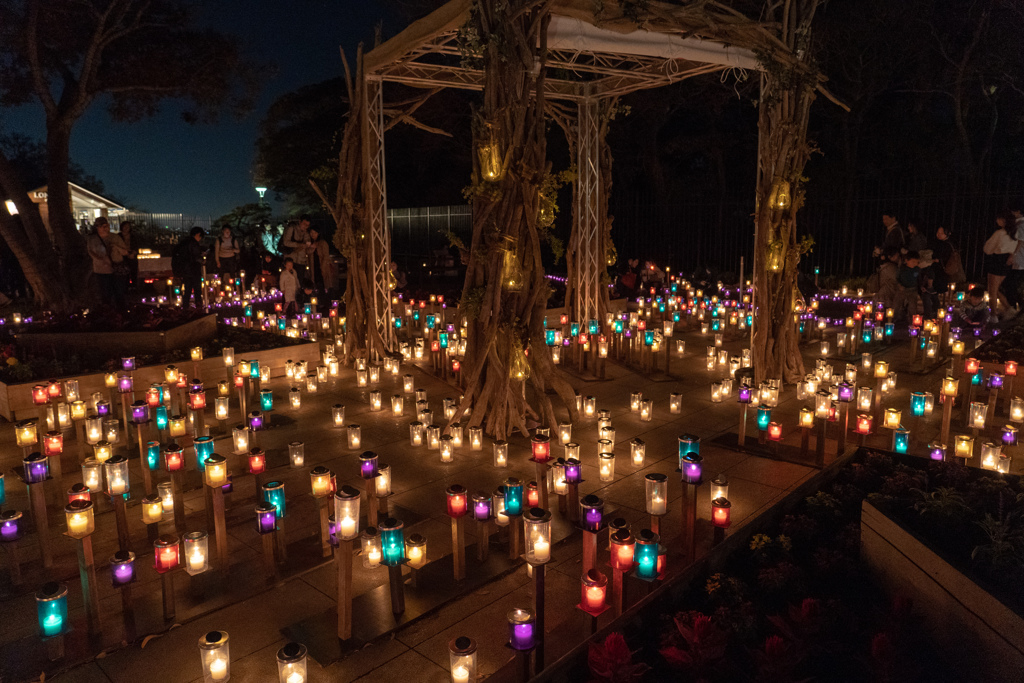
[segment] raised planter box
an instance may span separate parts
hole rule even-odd
[[[47,333],[24,333],[16,335],[19,345],[37,353],[51,353],[55,350],[71,353],[90,351],[100,351],[113,358],[125,356],[161,354],[171,350],[201,345],[213,338],[217,332],[217,316],[211,314],[162,331]]]
[[[237,359],[257,360],[262,365],[269,365],[272,377],[284,376],[284,368],[286,360],[303,361],[317,365],[320,360],[320,345],[315,342],[235,355]],[[39,383],[39,380],[20,384],[6,384],[0,381],[0,416],[9,421],[38,417],[38,410],[31,401],[31,387]],[[228,378],[221,356],[204,359],[199,364],[200,377],[206,382],[207,388],[216,388],[216,383]],[[147,387],[154,383],[163,382],[166,365],[142,366],[134,372],[135,389]],[[104,373],[76,376],[82,396],[88,396],[97,391],[107,394]],[[180,369],[191,377],[194,372],[194,364],[188,360],[178,363]]]
[[[890,594],[908,597],[913,601],[914,612],[921,617],[922,626],[937,643],[949,653],[963,673],[961,680],[1024,681],[1024,620],[936,554],[894,520],[865,500],[862,505],[861,530],[862,557]]]

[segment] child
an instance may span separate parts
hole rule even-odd
[[[989,321],[990,313],[989,307],[985,300],[986,291],[984,287],[976,286],[967,293],[961,305],[955,308],[953,314],[953,327],[959,327],[975,329],[980,329]]]
[[[299,282],[298,275],[295,269],[294,260],[290,257],[284,258],[284,268],[280,275],[280,288],[284,296],[285,307],[284,312],[286,316],[298,314],[297,297],[299,286]]]

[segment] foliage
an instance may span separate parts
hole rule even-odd
[[[1014,568],[1019,568],[1024,559],[1024,532],[1015,516],[1007,515],[996,519],[990,514],[986,514],[983,520],[977,523],[984,533],[988,542],[977,546],[971,551],[971,559],[976,561],[992,570],[999,571]]]
[[[268,204],[261,202],[247,204],[236,207],[226,214],[216,219],[213,224],[214,236],[219,238],[219,231],[225,227],[231,228],[233,233],[240,243],[246,243],[262,249],[262,235],[264,227],[271,221],[272,209]]]
[[[640,680],[650,667],[644,663],[633,661],[633,655],[621,633],[613,632],[606,637],[603,642],[599,644],[595,643],[590,646],[588,657],[588,664],[595,681],[605,681],[609,683],[629,683]]]

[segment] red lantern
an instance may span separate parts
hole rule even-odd
[[[580,607],[585,611],[594,615],[601,613],[606,608],[607,577],[601,572],[596,569],[592,569],[582,576],[581,597]]]
[[[451,486],[446,490],[447,498],[447,514],[453,518],[459,518],[465,516],[468,510],[467,493],[465,487],[457,484]]]
[[[248,469],[249,473],[254,475],[263,473],[266,467],[265,452],[259,448],[253,448],[250,452],[248,458]]]
[[[860,414],[857,419],[857,433],[863,435],[867,435],[871,434],[873,425],[873,416],[866,414]]]
[[[773,441],[780,441],[782,437],[782,431],[781,424],[775,422],[771,422],[768,427],[768,438]]]
[[[581,332],[578,338],[578,343],[581,345],[585,345],[588,343],[588,339],[589,339],[587,334]]]
[[[635,542],[628,530],[621,530],[611,534],[610,544],[611,550],[610,559],[610,563],[613,568],[618,570],[625,571],[631,570],[633,565],[634,547]]]
[[[201,411],[205,410],[206,404],[206,397],[204,391],[198,391],[190,393],[189,398],[190,408],[195,411]]]
[[[179,371],[178,377],[177,384],[176,383],[177,388],[188,388],[188,379],[187,375]]]
[[[165,453],[165,465],[168,472],[173,472],[183,470],[184,462],[183,452],[179,449],[174,450],[167,450]]]
[[[59,456],[63,450],[63,433],[59,431],[49,431],[44,438],[44,454],[48,457]]]
[[[75,483],[68,491],[69,503],[79,500],[90,501],[91,499],[91,494],[89,488],[80,483]]]
[[[1006,361],[1004,368],[1004,375],[1008,377],[1016,376],[1017,372],[1017,362],[1013,361]]]
[[[531,481],[527,483],[526,494],[527,503],[530,508],[535,508],[540,506],[540,498],[538,485],[536,481]]]
[[[545,463],[550,460],[550,444],[549,437],[541,435],[539,436],[534,436],[532,440],[532,458],[534,462],[541,463]]]
[[[642,319],[637,322],[637,328],[640,332],[646,330],[647,325],[645,320]]]
[[[569,321],[568,316],[567,314],[562,314],[560,317],[560,325],[567,325]]]
[[[912,326],[920,328],[923,324],[923,315],[912,315]]]
[[[234,376],[234,383],[235,387],[240,389],[244,387],[245,376],[237,373]]]
[[[61,397],[62,390],[60,382],[54,380],[50,380],[47,389],[48,394],[51,399],[55,399]]]
[[[159,536],[154,545],[154,569],[161,574],[171,571],[177,567],[179,563],[179,542],[177,536],[169,535]]]
[[[444,295],[437,295],[437,302],[441,304],[445,303],[444,302]]]
[[[858,309],[853,312],[853,319],[856,321],[861,321],[863,317],[863,314],[861,310]]]
[[[876,322],[882,322],[884,319],[884,312],[881,310],[879,310],[875,312],[875,318]]]
[[[432,340],[431,345],[431,352],[436,353],[440,352],[440,346],[439,341],[435,339],[436,340]]]
[[[274,309],[276,313],[279,313],[283,311],[283,307],[282,303],[278,302],[274,304]]]
[[[333,318],[337,317],[337,309],[333,308],[332,307],[329,311],[329,318]]]
[[[979,371],[980,367],[980,361],[976,358],[966,358],[965,361],[965,372],[970,375],[974,375]]]
[[[456,373],[458,373],[459,372],[461,367],[460,363],[457,359],[453,359],[452,362],[452,371]]]
[[[50,397],[49,396],[47,385],[35,385],[32,389],[32,397],[34,405],[44,405],[48,403]]]
[[[726,499],[721,497],[712,501],[712,522],[715,527],[724,529],[729,527],[731,523],[731,503]]]
[[[161,404],[161,390],[156,387],[152,387],[147,392],[146,399],[150,408],[158,408]]]

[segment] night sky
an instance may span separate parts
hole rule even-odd
[[[222,0],[196,4],[201,8],[200,23],[240,37],[247,52],[261,62],[273,62],[277,73],[269,74],[254,112],[241,120],[227,117],[215,125],[188,125],[180,119],[180,108],[169,101],[157,117],[133,124],[115,124],[110,121],[103,102],[98,100],[76,126],[72,141],[72,159],[103,182],[108,192],[124,200],[131,207],[145,211],[220,216],[236,206],[258,200],[251,181],[251,166],[259,123],[271,102],[283,93],[342,74],[339,44],[351,55],[359,41],[372,45],[374,26],[383,21],[386,38],[398,28],[376,1],[364,0]],[[42,106],[31,105],[5,113],[6,130],[44,138]]]

